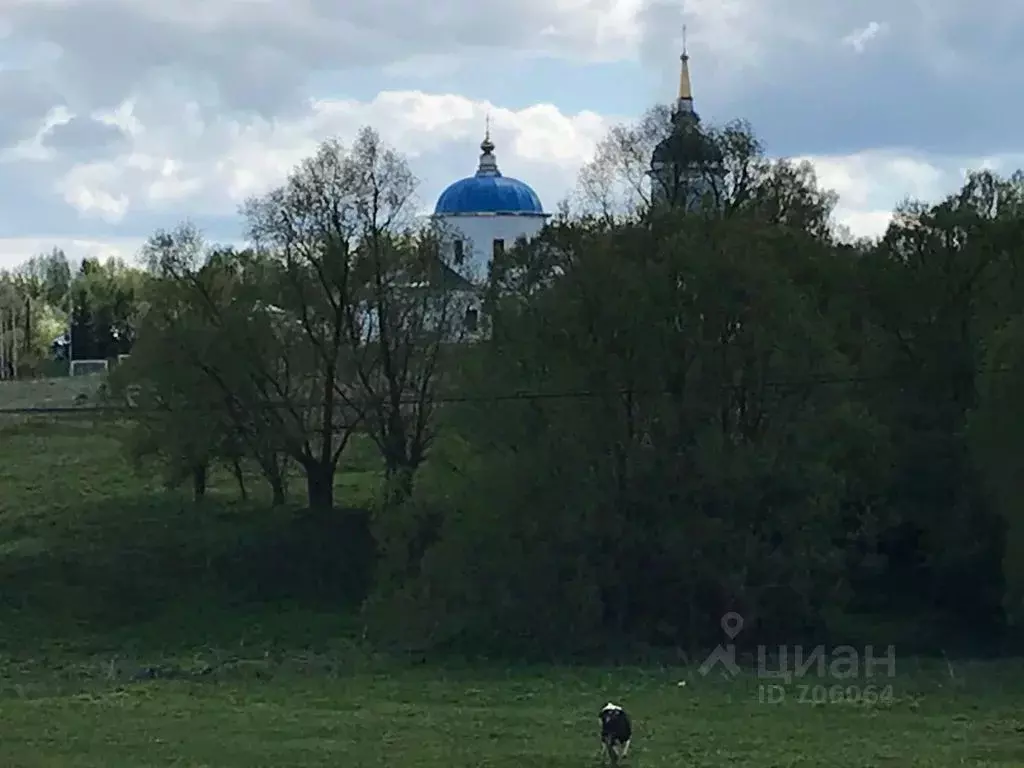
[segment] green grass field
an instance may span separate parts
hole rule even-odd
[[[0,425],[4,483],[0,495],[0,766],[143,768],[147,766],[324,766],[580,768],[601,765],[596,749],[596,710],[610,699],[628,706],[636,721],[636,742],[626,765],[645,767],[823,766],[827,768],[1024,766],[1024,736],[1019,715],[1024,663],[932,662],[898,658],[895,679],[842,681],[852,687],[891,685],[892,699],[876,703],[813,703],[813,686],[831,681],[806,679],[789,684],[781,704],[763,703],[753,673],[730,680],[699,676],[695,666],[509,667],[449,663],[444,667],[376,654],[359,641],[359,621],[342,607],[346,573],[333,549],[344,533],[297,510],[268,511],[258,503],[239,504],[228,478],[218,478],[209,501],[197,506],[182,492],[164,490],[154,476],[134,476],[121,454],[114,425],[86,418],[33,418]],[[375,473],[366,456],[353,456],[339,480],[339,503],[359,507],[372,501]],[[280,589],[281,584],[304,585],[302,601]]]
[[[102,381],[102,375],[86,375],[7,381],[0,381],[0,407],[9,408],[62,408],[75,406],[82,395],[90,399],[98,390]]]

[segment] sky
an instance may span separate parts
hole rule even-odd
[[[0,267],[10,267],[56,245],[73,258],[112,255],[131,260],[149,233],[190,219],[216,242],[241,240],[240,202],[275,186],[326,137],[350,141],[362,125],[373,125],[386,142],[406,155],[419,180],[418,203],[428,211],[446,184],[474,172],[488,113],[500,169],[533,185],[547,210],[555,211],[607,129],[675,96],[684,20],[696,106],[706,123],[748,119],[771,155],[811,159],[821,182],[841,195],[837,219],[861,236],[881,233],[893,206],[906,197],[935,199],[959,187],[966,169],[988,167],[1005,173],[1024,165],[1023,102],[1015,97],[1024,60],[1024,4],[1016,0],[860,0],[676,0],[432,0],[0,0]]]

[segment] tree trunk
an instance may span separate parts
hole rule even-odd
[[[270,481],[273,495],[274,504],[278,506],[283,506],[287,501],[288,496],[290,459],[286,454],[274,454],[273,459],[273,474]]]
[[[333,487],[334,474],[333,467],[328,463],[317,462],[307,464],[304,468],[306,472],[307,482],[308,506],[312,509],[332,509],[334,500]]]
[[[288,463],[287,458],[272,452],[268,454],[260,453],[257,458],[260,469],[272,492],[272,506],[281,506],[285,504],[287,499],[286,476]]]
[[[308,504],[311,509],[333,510],[333,489],[336,461],[332,459],[334,440],[333,426],[336,370],[333,364],[326,366],[323,387],[323,403],[320,417],[320,443],[319,458],[308,463],[306,467],[307,478]]]
[[[22,353],[26,358],[31,354],[32,348],[32,316],[31,311],[32,309],[31,298],[26,296],[24,310],[24,322],[22,346]]]
[[[269,481],[271,486],[272,494],[272,506],[283,506],[287,501],[285,488],[280,476]]]
[[[287,498],[285,474],[287,464],[279,463],[276,458],[265,473],[265,477],[272,491],[272,506],[283,506],[286,502]]]
[[[248,496],[247,489],[245,484],[244,475],[240,463],[238,459],[232,459],[232,471],[239,489],[240,495],[242,501],[248,501]]]
[[[386,476],[387,502],[389,507],[398,506],[404,502],[412,495],[414,484],[415,470],[407,466],[398,466],[393,464],[386,467]]]
[[[193,467],[192,473],[193,479],[193,493],[194,501],[199,501],[204,498],[207,488],[207,465],[203,464],[198,464]]]

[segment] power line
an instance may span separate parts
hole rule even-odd
[[[678,391],[664,387],[655,389],[621,387],[608,389],[572,389],[557,391],[517,391],[501,393],[440,394],[428,399],[431,404],[472,404],[522,401],[579,400],[629,396],[641,398],[664,397],[680,394]],[[0,415],[142,414],[153,413],[217,413],[226,409],[216,406],[179,408],[148,406],[144,407],[125,404],[101,404],[84,406],[42,406],[0,407]],[[788,379],[778,379],[759,382],[755,386],[767,389],[800,389],[828,386],[869,384],[904,380],[909,378],[901,373],[855,376],[810,376]],[[322,408],[322,403],[281,402],[266,401],[245,406],[249,411],[292,410],[308,410]],[[973,375],[994,374],[999,375],[1024,371],[1024,366],[1001,366],[993,368],[972,369]],[[415,406],[422,402],[417,398],[402,398],[400,405]],[[737,389],[744,385],[720,384],[720,390]],[[342,401],[338,408],[343,411],[346,405]]]

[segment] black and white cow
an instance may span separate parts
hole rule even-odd
[[[601,727],[601,741],[610,760],[615,763],[619,757],[625,757],[628,753],[632,736],[631,720],[625,710],[620,706],[609,702],[600,711],[599,716]]]

